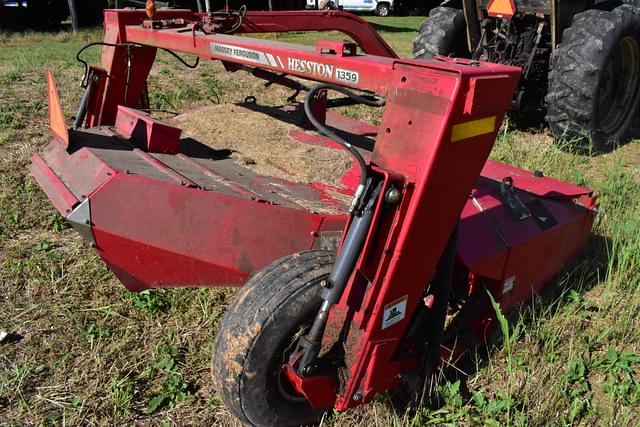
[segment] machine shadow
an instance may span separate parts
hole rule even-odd
[[[578,258],[565,267],[554,280],[537,295],[518,309],[508,313],[503,313],[509,322],[510,329],[514,327],[517,322],[521,322],[524,326],[531,326],[534,319],[544,318],[550,310],[558,311],[571,302],[568,296],[572,290],[582,295],[595,287],[606,275],[610,257],[608,250],[611,246],[611,240],[604,236],[592,233],[589,237],[582,253]],[[460,380],[460,391],[463,398],[468,401],[472,396],[472,390],[469,389],[468,380],[480,370],[487,366],[490,357],[503,347],[501,331],[497,329],[488,336],[485,343],[473,347],[459,348],[464,352],[462,357],[454,362],[447,363],[440,372],[439,381],[455,382]],[[431,406],[441,406],[442,399],[437,398],[435,402],[422,402]],[[483,288],[482,292],[486,297],[487,292]],[[487,295],[485,302],[489,303]]]
[[[402,27],[390,26],[382,24],[372,22],[371,24],[378,32],[399,33],[416,33],[418,28],[410,27]]]
[[[608,144],[593,144],[585,143],[574,140],[561,140],[556,142],[557,147],[570,154],[577,154],[585,156],[598,156],[614,152],[618,149],[640,138],[640,117],[630,126],[622,137],[617,142]],[[516,115],[512,113],[509,114],[509,127],[522,132],[543,132],[548,135],[552,135],[545,117],[546,112],[536,113]]]
[[[279,106],[269,106],[261,105],[255,102],[242,102],[234,104],[240,107],[246,108],[254,112],[258,112],[269,116],[274,119],[276,119],[298,127],[302,130],[315,130],[311,125],[307,123],[302,103],[294,104],[290,104]],[[375,140],[375,134],[367,134],[359,135],[351,133],[335,127],[328,123],[328,127],[341,137],[349,141],[352,145],[365,151],[373,151]]]

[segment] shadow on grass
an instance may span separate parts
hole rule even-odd
[[[527,302],[523,303],[520,308],[504,314],[509,322],[510,332],[518,322],[526,329],[533,324],[534,320],[547,319],[550,313],[558,312],[574,301],[569,295],[583,295],[595,287],[606,277],[610,260],[609,250],[613,244],[610,239],[601,235],[591,234],[581,255],[569,265],[539,294]],[[472,332],[463,328],[446,331],[445,346],[455,347],[464,353],[459,359],[442,370],[438,379],[440,383],[444,380],[451,383],[459,381],[461,397],[466,401],[472,400],[472,392],[468,385],[468,380],[488,365],[491,356],[503,347],[502,335],[499,327],[495,321],[496,327],[486,335],[486,342],[480,343],[469,339]],[[475,297],[470,298],[466,306],[461,307],[457,316],[462,316],[459,322],[452,321],[448,329],[455,328],[456,324],[473,326],[472,319],[480,313],[484,313],[492,308],[485,288],[477,291]],[[437,396],[431,395],[429,401],[421,403],[427,407],[438,408],[444,405],[444,401]]]
[[[376,23],[371,22],[371,24],[378,32],[399,33],[416,33],[418,28],[410,27],[402,27],[392,26]]]

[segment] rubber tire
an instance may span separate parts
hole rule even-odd
[[[555,52],[549,77],[549,89],[546,97],[547,107],[547,119],[552,134],[556,142],[567,141],[574,143],[571,147],[586,150],[606,151],[625,139],[625,134],[638,110],[640,89],[640,84],[636,85],[634,99],[630,104],[627,117],[615,132],[609,133],[603,131],[600,127],[598,119],[598,96],[606,63],[620,40],[630,35],[640,47],[640,9],[629,5],[621,5],[610,10],[588,10],[575,15],[571,26],[564,31],[562,41]]]
[[[382,2],[378,4],[376,8],[376,15],[382,17],[386,17],[390,15],[390,7],[389,3]]]
[[[313,409],[302,397],[297,401],[288,400],[279,392],[278,379],[283,354],[290,345],[301,324],[310,323],[320,307],[321,280],[328,276],[335,260],[334,252],[324,251],[308,251],[283,257],[277,260],[250,279],[237,296],[233,304],[227,309],[215,339],[212,360],[212,374],[219,394],[228,409],[243,422],[260,426],[308,425],[317,422],[326,411]]]
[[[467,45],[466,34],[466,23],[463,11],[458,9],[444,6],[440,6],[431,10],[427,19],[422,22],[417,36],[414,41],[413,48],[413,56],[417,59],[429,59],[437,55],[441,56],[468,57],[470,56]]]

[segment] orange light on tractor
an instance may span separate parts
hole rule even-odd
[[[147,0],[146,3],[145,8],[147,16],[151,19],[153,19],[155,15],[156,9],[155,0]]]
[[[490,0],[488,4],[487,11],[489,16],[510,19],[515,14],[516,10],[514,0]]]

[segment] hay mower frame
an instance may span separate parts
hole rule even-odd
[[[332,407],[340,411],[371,401],[376,394],[407,384],[412,376],[424,380],[443,357],[458,357],[465,349],[456,345],[461,328],[480,345],[495,325],[495,312],[485,304],[466,316],[456,334],[446,334],[445,317],[472,300],[484,300],[489,290],[505,312],[514,311],[546,286],[580,251],[590,233],[596,202],[593,191],[487,159],[521,74],[518,68],[461,59],[401,60],[367,22],[341,11],[246,12],[240,21],[178,10],[158,10],[151,20],[140,10],[109,10],[105,12],[105,35],[101,65],[89,67],[86,89],[73,128],[66,125],[52,76],[49,72],[49,106],[53,139],[41,155],[34,155],[31,172],[56,207],[86,239],[130,291],[155,287],[241,285],[257,272],[251,282],[262,281],[271,262],[295,271],[297,260],[310,258],[309,251],[283,260],[283,256],[313,249],[337,250],[337,259],[326,275],[312,284],[317,287],[312,318],[274,373],[309,409],[310,418],[289,418],[283,408],[254,409],[241,392],[245,384],[262,388],[247,369],[231,369],[250,360],[250,344],[270,325],[269,320],[232,331],[221,325],[227,359],[220,359],[229,377],[216,379],[225,403],[243,421],[257,425],[311,422],[317,411]],[[303,185],[258,175],[211,154],[204,155],[179,138],[181,131],[137,108],[158,48],[221,61],[228,72],[247,71],[264,80],[311,93],[304,105],[290,104],[277,111],[280,116],[299,117],[302,129],[291,134],[304,143],[349,150],[359,160],[342,178],[344,190],[317,183]],[[354,41],[319,40],[313,48],[261,38],[246,38],[238,33],[340,30]],[[350,102],[385,105],[381,123],[376,126],[336,114],[328,108]],[[255,286],[249,286],[227,317],[247,315],[245,301],[256,300]],[[295,201],[302,199],[332,207],[332,211],[310,209]],[[235,332],[246,346],[231,352],[228,339]],[[350,206],[331,195],[333,190],[356,196]],[[330,89],[349,95],[341,103],[326,96]],[[371,147],[353,142],[375,137]],[[307,87],[303,80],[321,82],[314,88]],[[322,135],[310,133],[309,119]],[[263,396],[268,408],[273,396]]]

